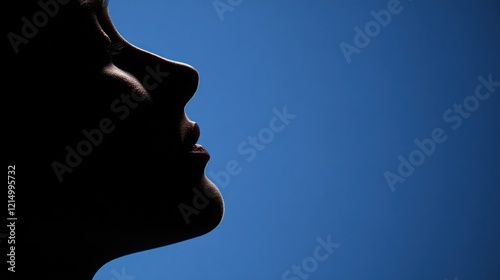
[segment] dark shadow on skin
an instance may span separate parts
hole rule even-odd
[[[118,257],[179,242],[208,233],[219,224],[223,216],[223,200],[218,190],[206,177],[204,173],[209,157],[201,148],[192,149],[199,136],[199,127],[184,114],[184,107],[198,89],[198,72],[190,66],[163,58],[138,48],[124,40],[113,27],[107,9],[97,1],[69,1],[41,0],[58,4],[58,10],[35,33],[24,30],[31,38],[23,37],[24,19],[32,21],[34,14],[42,10],[38,1],[7,1],[4,5],[4,13],[8,13],[4,43],[6,51],[4,70],[4,100],[7,111],[6,141],[7,159],[16,166],[16,214],[19,218],[16,225],[16,275],[35,275],[44,279],[90,280],[101,266]],[[203,193],[203,209],[187,218],[179,209],[180,204],[192,206],[195,193]],[[25,38],[24,42],[13,44],[12,33]],[[71,150],[85,154],[78,156]]]

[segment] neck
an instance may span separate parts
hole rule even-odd
[[[17,279],[29,279],[36,275],[36,278],[56,280],[92,280],[98,269],[108,261],[100,251],[95,242],[91,242],[84,235],[64,233],[61,229],[52,232],[45,228],[41,231],[38,227],[37,230],[31,230],[27,231],[16,241],[18,249],[16,253],[16,276],[22,276]]]

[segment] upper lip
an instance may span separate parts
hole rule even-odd
[[[197,123],[193,123],[187,130],[184,136],[183,143],[183,148],[187,151],[191,151],[197,142],[200,136],[200,129]]]

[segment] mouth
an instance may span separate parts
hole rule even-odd
[[[184,151],[186,152],[186,156],[191,159],[203,162],[206,164],[210,158],[208,151],[201,145],[196,143],[200,136],[200,129],[197,123],[193,123],[193,125],[189,127],[185,134],[183,143]]]

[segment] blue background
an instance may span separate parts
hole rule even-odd
[[[226,214],[220,226],[208,234],[188,241],[119,258],[103,266],[95,276],[94,280],[225,279],[304,279],[296,275],[282,276],[295,265],[310,265],[319,238],[340,244],[326,260],[317,262],[317,267],[309,267],[308,279],[500,279],[500,132],[500,86],[454,129],[459,113],[452,113],[453,121],[444,119],[442,113],[467,100],[472,104],[479,76],[500,82],[500,1],[405,0],[400,2],[401,12],[392,15],[390,21],[347,61],[340,47],[342,42],[355,46],[355,26],[361,28],[374,19],[370,12],[386,9],[390,0],[232,1],[232,9],[218,15],[212,0],[181,0],[163,1],[111,0],[109,10],[117,28],[130,43],[164,57],[193,65],[200,73],[199,89],[186,108],[187,115],[201,126],[202,134],[199,141],[213,155],[205,171],[220,187],[226,203]],[[383,174],[387,171],[398,174],[399,156],[406,158],[418,148],[413,141],[431,138],[433,129],[442,129],[445,137],[404,182],[397,182],[392,190]],[[260,137],[267,142],[253,159],[237,149],[250,137]],[[281,112],[285,108],[293,116],[281,131],[268,134],[275,108]],[[239,173],[223,178],[219,176],[229,162],[238,163]]]

